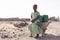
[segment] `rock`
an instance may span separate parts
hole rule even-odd
[[[22,29],[19,31],[24,31]]]
[[[8,35],[1,35],[1,38],[8,38]]]

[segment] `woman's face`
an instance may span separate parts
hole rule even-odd
[[[37,6],[33,6],[33,10],[36,11],[37,10]]]

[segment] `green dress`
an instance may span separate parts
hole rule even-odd
[[[43,30],[36,24],[40,21],[37,19],[34,23],[30,24],[28,28],[33,36],[36,34],[42,34],[43,32]],[[38,16],[39,14],[40,16],[39,12],[35,12],[31,14],[31,18],[32,20]]]

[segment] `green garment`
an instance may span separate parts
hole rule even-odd
[[[31,32],[37,34],[42,34],[43,32],[41,28],[35,23],[31,24],[30,23],[29,27],[28,27]]]
[[[39,22],[40,22],[38,18],[34,23],[30,24],[28,28],[34,37],[35,34],[42,34],[43,32],[43,30],[36,24]],[[40,16],[39,12],[35,12],[31,14],[31,18],[32,20],[35,19],[39,14]]]
[[[32,12],[31,14],[31,18],[32,20],[36,18],[36,17],[40,15],[41,14],[37,11],[38,12]],[[40,22],[38,18],[34,23]]]

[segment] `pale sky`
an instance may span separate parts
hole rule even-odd
[[[33,12],[32,6],[35,4],[39,5],[38,6],[38,10],[40,13],[40,15],[46,15],[44,14],[51,16],[56,16],[56,17],[60,16],[60,0],[0,0],[0,18],[6,18],[13,17],[26,18],[30,18],[31,12]]]

